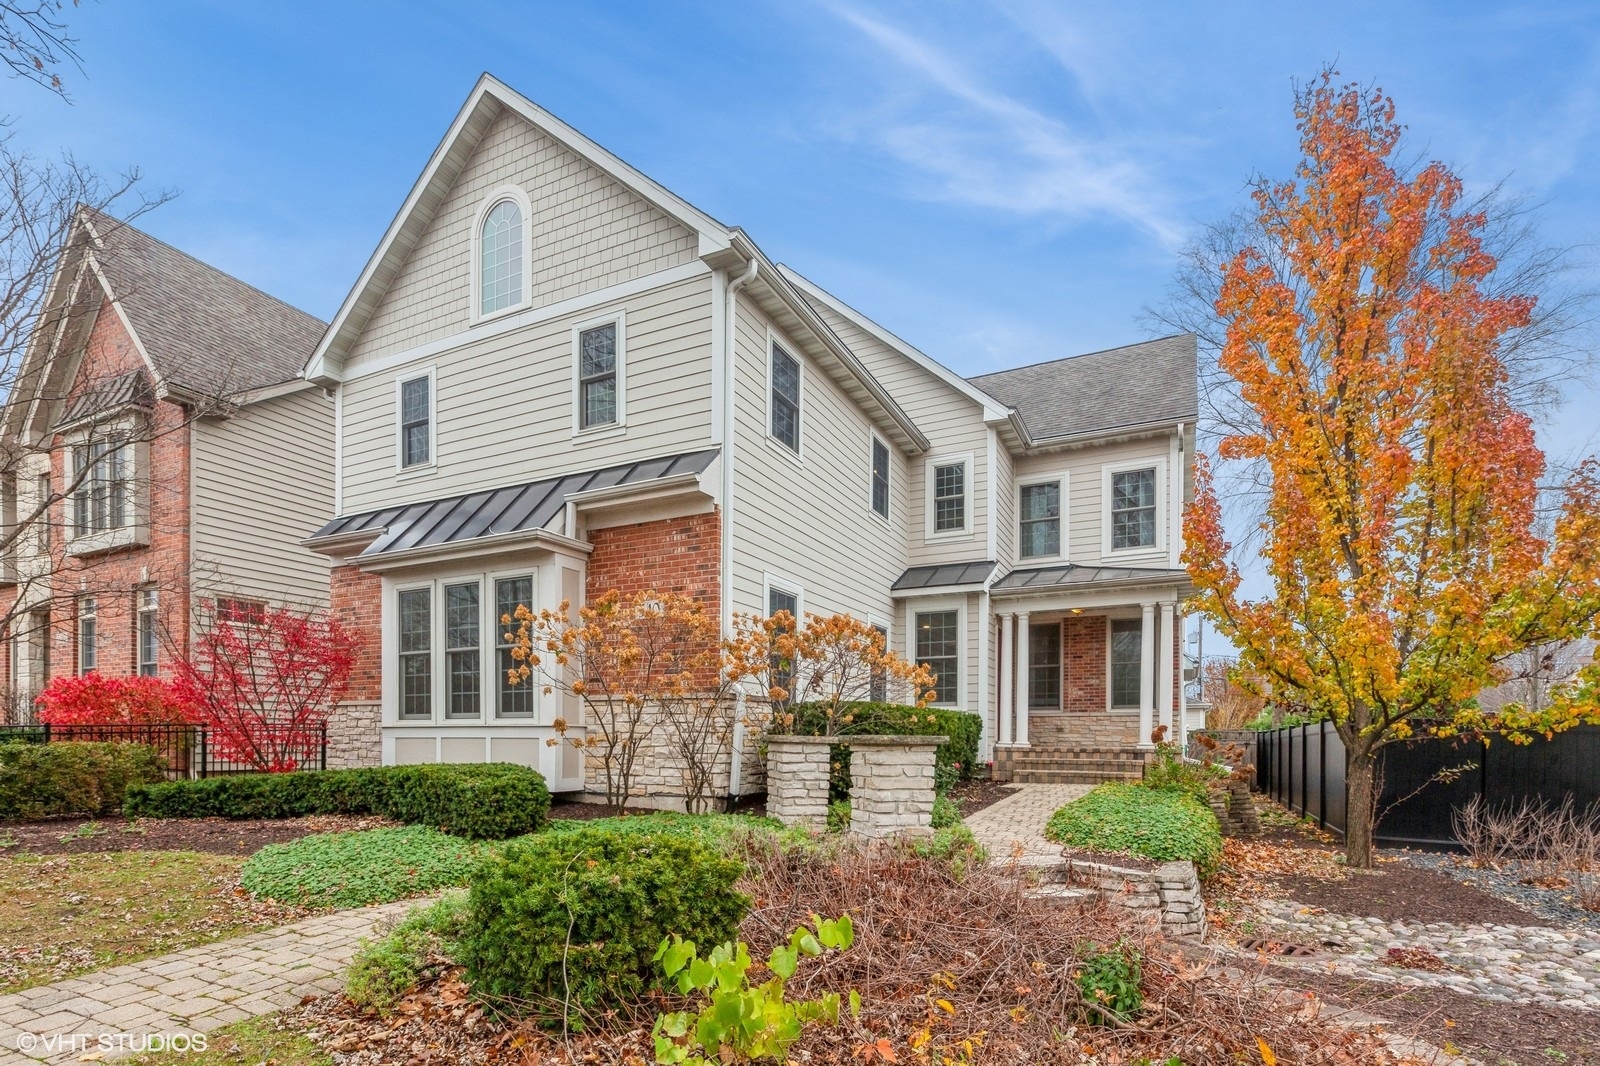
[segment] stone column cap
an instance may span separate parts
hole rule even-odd
[[[915,749],[928,748],[936,748],[948,741],[950,737],[943,735],[874,735],[866,734],[833,738],[835,742],[855,747],[899,747]]]
[[[827,735],[769,734],[763,739],[769,745],[807,747],[808,746],[830,746],[850,742],[855,738]]]

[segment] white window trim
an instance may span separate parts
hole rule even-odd
[[[868,435],[867,464],[867,487],[866,500],[869,513],[885,525],[889,525],[894,512],[893,495],[895,480],[894,475],[893,452],[888,441],[874,429],[869,428]],[[888,465],[888,495],[886,501],[887,513],[879,513],[873,503],[873,451],[875,445],[880,445],[884,448]]]
[[[1165,457],[1151,457],[1104,464],[1101,468],[1102,476],[1101,511],[1102,542],[1101,549],[1103,558],[1157,555],[1166,552],[1168,538],[1167,523],[1169,519],[1166,492],[1167,461]],[[1145,547],[1112,549],[1112,480],[1115,473],[1143,469],[1155,469],[1155,544]]]
[[[968,711],[969,673],[971,666],[968,660],[968,625],[966,596],[957,598],[931,598],[917,601],[907,605],[907,617],[905,654],[907,661],[915,665],[919,663],[916,650],[917,628],[917,615],[951,611],[957,612],[957,700],[953,703],[939,703],[930,701],[930,705]]]
[[[134,673],[138,676],[158,676],[160,667],[159,627],[160,619],[159,588],[154,585],[135,588],[134,615]],[[147,664],[143,657],[143,630],[147,617],[150,623],[154,657],[147,663],[155,669],[155,674],[145,675],[143,671]]]
[[[571,330],[572,433],[574,437],[589,438],[621,433],[626,429],[626,331],[625,310],[619,310],[576,323]],[[582,425],[581,367],[580,338],[582,333],[606,325],[614,325],[616,330],[616,418],[614,422],[588,427]]]
[[[768,572],[763,572],[763,581],[760,614],[763,618],[770,614],[770,594],[774,589],[794,596],[797,602],[796,615],[796,624],[803,627],[805,618],[805,599],[803,585],[796,581]]]
[[[434,678],[433,697],[433,719],[439,724],[448,726],[463,723],[483,724],[487,719],[488,703],[489,656],[485,655],[485,641],[492,632],[485,626],[489,613],[486,603],[492,587],[487,589],[484,574],[465,574],[437,579],[432,600],[436,608],[430,621],[433,632],[431,648],[433,656],[432,669]],[[479,626],[477,650],[479,658],[479,697],[476,715],[452,716],[449,712],[449,649],[446,644],[447,610],[446,588],[474,584],[478,587]]]
[[[925,513],[925,541],[933,542],[969,538],[973,535],[974,523],[974,489],[975,471],[974,452],[931,457],[925,461],[924,491]],[[964,496],[963,515],[964,524],[960,530],[935,531],[935,467],[959,464],[966,466],[963,481]]]
[[[803,465],[805,451],[806,366],[804,357],[798,348],[769,327],[766,331],[765,376],[765,413],[764,434],[768,446],[781,454],[796,465]],[[781,347],[785,354],[796,361],[798,373],[797,449],[791,449],[788,444],[773,436],[773,372],[774,352],[776,347]]]
[[[532,250],[532,213],[530,200],[523,189],[514,185],[505,185],[495,189],[486,196],[474,218],[471,232],[470,283],[470,324],[486,323],[525,309],[531,304],[532,282],[531,276]],[[521,211],[522,223],[522,293],[518,301],[488,314],[482,313],[482,231],[485,220],[494,207],[507,200],[515,202]]]
[[[81,596],[76,599],[74,607],[74,628],[76,659],[75,676],[84,676],[90,672],[98,671],[98,654],[101,643],[101,631],[98,623],[99,605],[99,596]],[[95,661],[93,666],[86,665],[85,658],[84,621],[90,618],[94,620],[94,637],[92,644]],[[93,610],[86,615],[83,607],[86,602],[95,604]]]
[[[1015,533],[1018,565],[1060,562],[1067,562],[1069,557],[1070,474],[1066,471],[1061,471],[1027,476],[1018,480],[1015,505],[1016,523]],[[1030,487],[1057,483],[1060,495],[1060,524],[1059,551],[1053,555],[1023,556],[1022,551],[1022,524],[1024,520],[1022,505],[1023,490]]]
[[[397,477],[411,477],[431,473],[436,470],[438,463],[437,444],[438,400],[436,367],[430,364],[409,370],[396,376],[394,388],[394,420],[395,468]],[[404,465],[403,399],[403,385],[423,377],[427,378],[429,385],[429,461],[408,466]]]
[[[393,623],[383,626],[386,659],[383,666],[383,677],[393,680],[385,686],[392,691],[392,710],[384,715],[386,722],[404,725],[443,724],[446,720],[441,712],[441,695],[439,687],[441,610],[438,582],[434,580],[416,580],[396,583],[388,590],[387,612]],[[404,696],[400,666],[400,600],[403,593],[424,589],[429,591],[429,640],[430,713],[427,718],[406,717],[402,711]]]
[[[74,556],[91,554],[131,546],[143,546],[149,543],[148,493],[150,460],[148,435],[132,416],[99,426],[94,436],[104,438],[124,435],[127,441],[121,446],[127,487],[125,524],[117,527],[77,533],[81,493],[89,486],[87,480],[65,494],[59,502],[64,516],[63,535],[66,554]],[[76,477],[74,466],[76,450],[91,443],[91,433],[87,430],[79,430],[67,435],[63,474],[68,485]]]
[[[499,678],[498,657],[501,634],[514,631],[514,626],[503,626],[497,613],[495,599],[497,581],[521,578],[531,579],[532,602],[527,605],[533,612],[538,613],[541,596],[541,566],[531,565],[486,571],[483,575],[483,603],[489,628],[485,630],[488,638],[484,663],[486,683],[483,694],[483,712],[485,721],[502,724],[521,725],[539,724],[544,710],[542,684],[536,671],[525,683],[532,694],[532,713],[524,715],[501,715],[498,704]],[[581,605],[573,604],[574,615]]]

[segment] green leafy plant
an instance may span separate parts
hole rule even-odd
[[[526,1010],[567,1030],[581,1027],[585,1014],[630,1005],[663,981],[653,957],[661,941],[674,931],[702,943],[732,939],[750,901],[736,886],[745,866],[705,842],[676,834],[630,832],[613,824],[514,840],[478,867],[471,879],[469,916],[462,938],[461,957],[474,993],[507,1011]]]
[[[1152,758],[1145,766],[1142,784],[1148,788],[1179,793],[1190,796],[1202,805],[1208,804],[1208,783],[1223,780],[1228,776],[1228,769],[1210,762],[1190,762],[1184,759],[1182,750],[1178,744],[1158,738]],[[1159,727],[1155,735],[1164,738],[1164,727]]]
[[[829,831],[836,832],[844,832],[850,828],[852,809],[849,799],[836,799],[829,801],[826,820],[826,826]]]
[[[474,866],[482,859],[487,848],[419,825],[310,835],[293,841],[268,845],[250,857],[241,870],[241,885],[255,897],[289,904],[346,908],[396,900],[465,883]]]
[[[723,942],[702,959],[694,942],[674,934],[662,941],[653,958],[680,994],[697,996],[700,1009],[672,1012],[658,1016],[652,1031],[657,1062],[669,1066],[707,1066],[732,1062],[787,1061],[787,1049],[802,1035],[807,1024],[818,1023],[837,1024],[842,1000],[838,992],[828,992],[814,999],[791,1001],[786,996],[786,982],[796,974],[801,957],[816,957],[831,949],[847,950],[854,941],[854,928],[848,913],[832,920],[812,917],[814,929],[802,926],[793,931],[787,943],[773,948],[765,966],[772,976],[760,985],[752,985],[747,977],[752,961],[744,941]],[[852,1017],[860,1013],[860,997],[853,989],[849,995]]]
[[[619,816],[589,821],[569,820],[553,822],[547,832],[554,834],[571,834],[594,828],[603,828],[615,834],[646,836],[666,835],[699,841],[723,853],[732,854],[749,841],[756,839],[775,841],[784,846],[799,846],[809,841],[808,833],[801,829],[784,825],[775,819],[741,814],[687,814],[672,812],[656,812],[651,814]]]
[[[415,909],[387,935],[376,941],[363,941],[352,962],[346,977],[345,994],[357,1006],[387,1016],[403,996],[429,976],[429,971],[448,964],[455,951],[467,918],[467,893],[453,891],[427,906]]]
[[[89,839],[105,834],[105,830],[98,821],[89,821],[80,824],[67,832],[62,834],[58,837],[59,841],[64,843],[76,840]]]
[[[948,863],[958,877],[986,862],[988,857],[986,850],[979,844],[976,838],[966,826],[959,824],[949,827],[935,829],[931,836],[905,839],[904,845],[919,857],[935,859]]]
[[[934,800],[931,825],[935,829],[941,829],[953,827],[961,824],[961,817],[959,808],[954,801],[943,795],[936,795]]]
[[[1140,954],[1120,943],[1109,950],[1086,955],[1078,971],[1075,981],[1094,1012],[1108,1021],[1124,1022],[1138,1012],[1144,1003],[1139,986],[1142,968]]]
[[[1106,784],[1059,809],[1051,816],[1045,831],[1046,838],[1065,845],[1107,852],[1124,852],[1161,862],[1192,860],[1202,878],[1211,875],[1221,862],[1222,846],[1221,830],[1212,812],[1189,795],[1130,784]]]
[[[165,777],[165,763],[153,748],[138,744],[71,741],[45,744],[21,742],[0,743],[0,822],[76,814],[94,816],[110,813],[123,805],[124,792],[131,786],[151,787]]]

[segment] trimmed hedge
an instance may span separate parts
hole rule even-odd
[[[431,764],[275,774],[248,774],[131,787],[123,807],[127,814],[154,818],[219,817],[234,819],[271,819],[317,814],[377,814],[410,824],[420,824],[469,839],[502,839],[535,831],[547,824],[550,796],[542,775],[528,767],[506,763],[481,764]]]
[[[1056,811],[1047,823],[1045,837],[1061,844],[1098,851],[1131,853],[1160,862],[1191,860],[1202,877],[1209,877],[1221,863],[1222,839],[1218,822],[1210,810],[1182,792],[1153,789],[1133,784],[1104,784]]]
[[[635,1004],[650,990],[664,988],[664,976],[653,960],[660,943],[672,932],[706,946],[733,940],[751,901],[736,888],[744,865],[700,841],[672,834],[641,834],[597,826],[517,840],[480,865],[471,877],[468,918],[461,939],[460,961],[465,965],[473,993],[505,1009],[529,1012],[580,1027],[583,1019],[605,1009]]]
[[[970,779],[976,768],[982,721],[978,715],[946,708],[918,707],[888,703],[852,702],[843,706],[840,717],[831,724],[834,735],[946,735],[949,739],[938,747],[935,754],[935,780],[942,783]],[[841,744],[831,750],[830,790],[835,799],[848,796],[850,788],[850,749]],[[794,732],[803,735],[825,735],[830,724],[823,710],[818,704],[798,704],[793,709],[795,716]]]
[[[45,744],[23,742],[0,743],[0,822],[65,815],[99,816],[118,809],[129,786],[148,787],[146,783],[163,781],[166,764],[153,748],[143,745],[113,742],[64,742]]]

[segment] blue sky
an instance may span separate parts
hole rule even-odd
[[[18,141],[42,153],[64,148],[105,170],[138,164],[150,185],[181,193],[141,224],[167,241],[324,318],[333,313],[480,71],[489,70],[721,220],[745,227],[766,249],[966,375],[1139,340],[1151,333],[1140,312],[1166,292],[1185,235],[1242,203],[1251,174],[1285,175],[1295,159],[1290,86],[1334,60],[1349,78],[1378,82],[1395,96],[1419,148],[1452,164],[1473,187],[1503,179],[1542,204],[1542,227],[1552,243],[1600,247],[1600,8],[1593,3],[1267,3],[937,2],[427,3],[266,3],[106,0],[72,11],[86,73],[68,72],[73,106],[21,81],[0,80],[0,114],[12,116]],[[1596,393],[1575,385],[1546,442],[1563,455],[1594,445]]]

